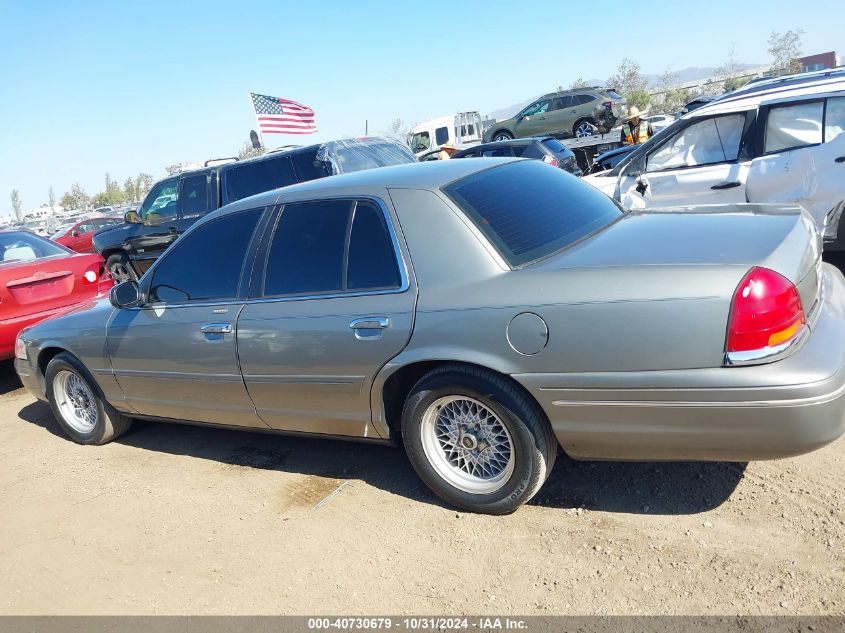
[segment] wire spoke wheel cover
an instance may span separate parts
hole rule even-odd
[[[429,463],[441,478],[454,487],[465,492],[475,494],[491,494],[503,487],[508,481],[514,470],[515,462],[514,448],[510,434],[495,412],[479,401],[465,396],[446,396],[438,399],[428,406],[421,418],[421,437],[423,450]]]
[[[91,389],[85,380],[75,373],[64,369],[58,372],[53,381],[53,394],[56,405],[65,422],[75,430],[83,434],[90,434],[96,426],[98,415],[97,402]]]

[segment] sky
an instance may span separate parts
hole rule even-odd
[[[142,171],[163,178],[166,165],[236,155],[256,123],[246,94],[250,91],[297,100],[315,109],[319,133],[309,137],[266,135],[268,147],[364,134],[366,120],[370,133],[385,130],[396,117],[408,124],[463,110],[493,111],[531,98],[577,79],[609,77],[624,57],[638,62],[644,74],[724,64],[733,45],[737,63],[768,63],[767,40],[772,31],[803,29],[803,54],[835,50],[845,57],[845,0],[710,0],[706,2],[622,1],[525,3],[488,1],[358,2],[219,1],[120,2],[0,0],[0,216],[11,214],[10,190],[19,189],[24,212],[46,203],[51,185],[57,199],[76,181],[91,195],[105,189],[105,172],[120,183]]]

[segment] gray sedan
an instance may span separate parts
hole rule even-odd
[[[819,237],[810,218],[797,209],[749,206],[623,214],[612,200],[566,173],[535,160],[481,159],[389,167],[306,183],[245,199],[214,212],[187,231],[139,281],[120,284],[107,300],[24,330],[16,344],[16,369],[29,391],[48,401],[59,424],[77,443],[102,444],[122,435],[136,418],[335,436],[403,445],[416,472],[436,494],[459,508],[505,514],[532,498],[547,478],[560,446],[575,459],[660,460],[753,460],[795,455],[823,446],[843,433],[845,395],[845,281],[837,270],[821,262]]]

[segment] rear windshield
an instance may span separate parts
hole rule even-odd
[[[325,154],[335,167],[338,173],[347,173],[375,168],[416,162],[416,159],[409,149],[396,143],[357,143],[346,141],[336,141],[325,144]]]
[[[552,169],[541,162],[528,160],[511,163],[479,172],[448,185],[443,190],[466,214],[512,267],[518,267],[552,254],[605,227],[620,217],[622,212],[611,199],[591,186],[558,169]]]
[[[618,93],[614,90],[606,90],[604,94],[608,97],[615,100],[620,100],[624,98]]]
[[[559,140],[551,138],[552,139],[546,139],[542,141],[543,145],[556,154],[568,152],[568,148],[562,143]]]
[[[10,232],[8,233],[0,233],[0,264],[8,263],[33,261],[38,259],[60,255],[66,255],[71,252],[57,244],[28,232]]]

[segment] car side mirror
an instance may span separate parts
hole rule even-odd
[[[138,304],[141,299],[141,293],[137,281],[131,280],[123,282],[112,288],[109,294],[110,302],[114,308],[122,309],[132,307]]]
[[[139,223],[139,218],[137,212],[133,210],[129,210],[124,215],[124,223]]]

